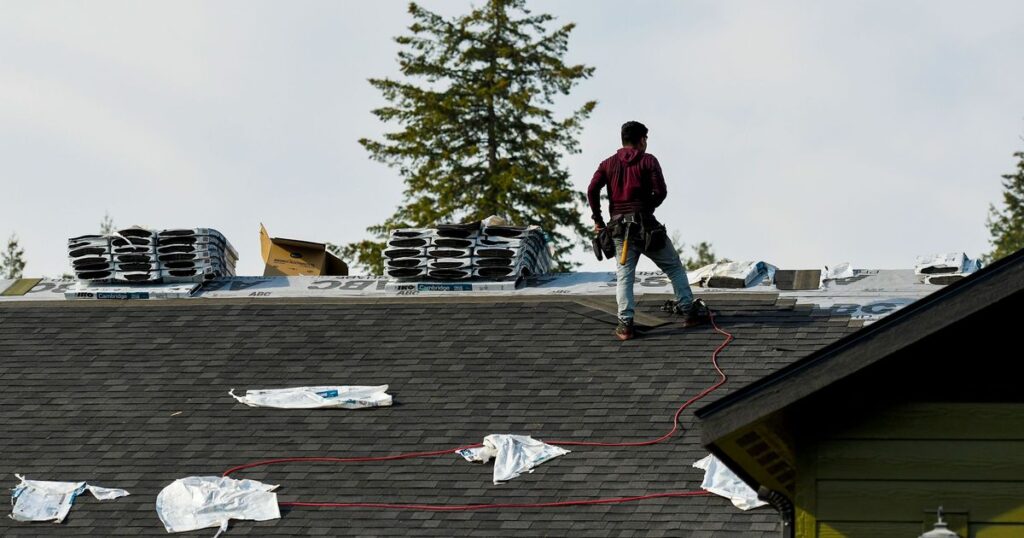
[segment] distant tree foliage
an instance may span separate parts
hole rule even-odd
[[[575,242],[569,235],[581,238],[588,234],[580,215],[584,194],[572,190],[562,156],[579,152],[577,137],[583,122],[597,105],[591,100],[566,117],[557,117],[551,108],[556,97],[568,95],[576,84],[592,75],[594,68],[563,62],[574,23],[548,28],[554,16],[530,13],[523,0],[487,0],[467,14],[448,19],[410,2],[409,11],[413,19],[409,34],[396,37],[402,80],[373,79],[369,81],[390,104],[372,111],[382,122],[398,124],[401,129],[385,134],[380,140],[360,139],[372,159],[397,169],[405,181],[404,199],[396,212],[381,224],[367,228],[374,238],[347,245],[340,251],[343,257],[377,274],[383,273],[382,248],[391,228],[431,226],[443,222],[467,222],[498,214],[516,225],[539,224],[550,235],[558,270],[567,270],[575,265],[566,259]]]
[[[104,235],[108,235],[113,234],[116,230],[116,228],[111,216],[110,216],[109,212],[105,212],[104,216],[101,221],[100,226],[100,234]]]
[[[0,256],[0,275],[7,279],[15,279],[22,278],[24,268],[26,264],[23,250],[19,245],[19,241],[16,234],[12,233],[7,242],[6,248]]]
[[[991,235],[990,242],[994,248],[990,253],[982,258],[989,264],[1024,247],[1024,152],[1017,152],[1013,155],[1018,159],[1017,169],[1015,173],[1003,175],[1003,206],[999,211],[990,203],[988,219],[986,223]]]
[[[709,242],[703,241],[698,244],[691,247],[694,253],[694,257],[684,257],[683,261],[688,269],[696,269],[712,263],[720,262],[727,262],[732,261],[727,259],[718,259],[712,250],[712,246]]]

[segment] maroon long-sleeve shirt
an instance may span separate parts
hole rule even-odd
[[[639,211],[651,213],[663,202],[668,194],[660,165],[654,156],[633,148],[624,147],[618,150],[616,154],[603,161],[599,166],[592,179],[587,191],[588,202],[592,210],[592,218],[597,224],[604,225],[600,204],[600,190],[606,186],[609,203],[609,212],[613,218],[617,215]]]

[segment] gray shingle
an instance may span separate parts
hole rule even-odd
[[[722,339],[708,327],[684,330],[670,323],[650,330],[636,340],[620,343],[611,338],[613,316],[569,302],[419,303],[412,297],[407,303],[357,304],[304,302],[225,304],[212,300],[178,303],[0,305],[0,474],[12,480],[14,471],[43,480],[87,480],[95,484],[130,489],[132,496],[102,504],[86,496],[78,500],[65,525],[21,524],[0,517],[0,533],[11,536],[165,534],[152,505],[159,490],[178,477],[221,473],[234,465],[275,457],[367,455],[438,449],[478,442],[488,433],[524,433],[545,440],[644,440],[664,434],[677,405],[715,381],[709,355]],[[572,447],[573,452],[503,486],[491,485],[491,466],[472,465],[455,456],[371,464],[293,464],[249,470],[236,475],[280,484],[279,500],[444,503],[539,502],[697,489],[703,474],[689,465],[705,455],[691,411],[683,415],[684,432],[665,444],[636,448]],[[776,516],[769,508],[743,513],[719,497],[694,497],[568,508],[443,513],[352,509],[285,509],[282,520],[233,524],[231,535],[459,535],[717,536],[774,537]],[[718,322],[737,337],[719,358],[731,381],[701,404],[707,403],[855,330],[823,309],[796,308],[791,303],[716,295],[711,306],[721,311]],[[226,391],[330,383],[391,385],[395,406],[364,411],[256,409],[237,404]],[[641,301],[640,310],[659,317],[658,301]]]

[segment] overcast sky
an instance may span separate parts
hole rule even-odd
[[[634,1],[562,0],[529,2],[532,8],[577,23],[568,60],[595,66],[596,73],[558,106],[565,112],[592,98],[600,103],[582,133],[582,153],[565,158],[576,188],[584,190],[598,162],[617,149],[619,124],[634,118],[650,126],[649,149],[663,165],[670,195],[657,215],[686,242],[711,241],[717,254],[739,260],[763,260],[785,268],[809,268],[846,261],[865,268],[910,268],[917,254],[963,250],[973,257],[989,250],[985,220],[989,203],[1001,200],[1001,175],[1014,169],[1012,153],[1024,147],[1024,1]],[[365,79],[397,75],[395,37],[410,23],[404,1],[69,2],[0,0],[0,240],[16,231],[28,258],[26,277],[67,273],[66,237],[96,232],[106,210],[119,226],[212,227],[223,231],[240,252],[239,274],[262,274],[257,228],[263,222],[274,236],[347,243],[364,237],[366,227],[386,219],[401,200],[402,181],[395,171],[368,159],[357,139],[386,132],[369,111],[384,102]],[[448,15],[468,9],[469,1],[421,2]],[[579,252],[584,270],[612,270],[612,263]]]

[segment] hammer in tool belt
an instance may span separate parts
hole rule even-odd
[[[625,231],[622,250],[619,261],[620,265],[625,265],[628,251],[628,244],[632,225],[637,223],[636,214],[627,214],[622,217],[621,221],[623,225],[625,225]]]

